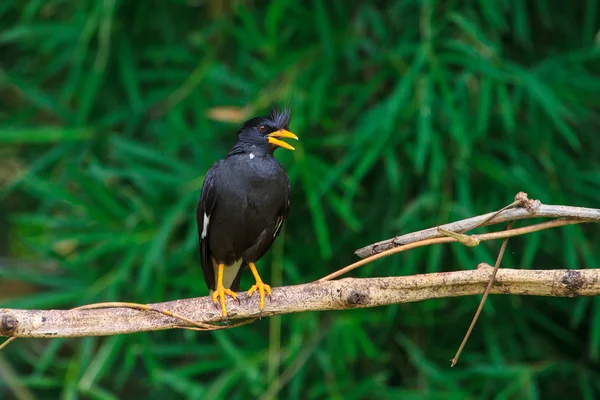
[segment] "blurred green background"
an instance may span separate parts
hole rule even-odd
[[[506,205],[520,189],[545,203],[597,207],[600,203],[600,15],[598,0],[406,1],[242,1],[203,0],[141,1],[5,0],[0,3],[0,307],[65,308],[101,301],[155,302],[207,295],[198,259],[195,206],[206,169],[227,152],[243,119],[264,113],[272,102],[293,108],[292,130],[300,136],[296,151],[276,154],[290,174],[293,192],[291,214],[283,234],[258,266],[266,282],[275,286],[311,282],[355,260],[354,249],[389,237],[492,211]],[[0,399],[121,399],[139,395],[149,399],[179,398],[382,399],[592,399],[600,397],[600,298],[565,299],[492,295],[457,367],[448,367],[478,304],[479,296],[340,312],[306,313],[269,318],[237,329],[213,333],[173,331],[100,338],[15,341],[0,354]],[[516,268],[598,268],[600,231],[594,225],[567,227],[512,239],[502,266]],[[488,242],[476,248],[447,245],[415,250],[370,264],[350,276],[392,276],[475,268],[479,262],[493,263],[501,242]],[[243,289],[253,282],[248,272],[242,279]]]

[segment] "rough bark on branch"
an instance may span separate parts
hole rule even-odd
[[[486,264],[481,264],[476,270],[423,274],[411,276],[361,279],[351,278],[292,286],[273,288],[272,302],[267,301],[263,316],[309,311],[338,310],[371,307],[441,298],[479,294],[484,292],[493,268]],[[105,308],[81,310],[40,310],[0,309],[0,336],[51,338],[68,337],[98,336],[170,329],[182,327],[182,321],[156,312],[135,310],[123,308]],[[600,295],[600,269],[572,270],[528,270],[500,269],[490,293],[501,294],[570,297]],[[202,297],[159,303],[151,305],[154,309],[167,310],[196,321],[215,322],[221,319],[220,311],[216,309],[209,297]],[[258,300],[255,296],[248,300],[242,299],[240,306],[234,301],[228,301],[229,319],[258,318]]]

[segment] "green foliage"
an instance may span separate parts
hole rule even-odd
[[[30,284],[34,292],[0,300],[1,307],[64,308],[100,301],[155,302],[207,294],[199,265],[194,211],[205,171],[232,146],[241,114],[262,112],[273,102],[293,107],[292,128],[300,137],[296,152],[277,152],[290,174],[293,191],[291,214],[282,237],[259,265],[265,281],[276,285],[309,282],[351,262],[356,248],[397,235],[501,208],[521,189],[543,202],[597,207],[600,202],[600,180],[598,2],[535,1],[336,1],[210,2],[7,0],[0,4],[0,19],[5,22],[0,31],[0,183],[0,247],[12,257],[0,263],[1,280]],[[11,397],[20,384],[39,398],[119,399],[141,394],[148,398],[289,398],[517,399],[592,398],[600,397],[600,300],[492,296],[457,368],[448,367],[479,301],[479,297],[444,299],[365,310],[287,315],[224,332],[208,333],[170,331],[114,337],[65,340],[19,340],[0,354],[1,398]],[[517,268],[597,268],[599,232],[596,226],[562,228],[511,239],[503,266]],[[356,271],[355,276],[389,276],[474,268],[480,261],[493,262],[500,242],[470,248],[452,245],[416,250],[380,261]],[[33,261],[33,267],[14,266],[17,258]],[[242,288],[252,283],[249,275],[242,278]]]

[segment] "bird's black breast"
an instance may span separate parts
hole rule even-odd
[[[216,261],[228,265],[241,258],[248,262],[256,262],[272,244],[282,210],[287,207],[289,199],[289,180],[284,169],[275,158],[269,155],[257,156],[245,153],[230,156],[223,160],[214,172],[215,203],[208,228],[207,237],[211,252]]]

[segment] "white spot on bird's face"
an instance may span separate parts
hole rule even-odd
[[[206,236],[209,223],[209,217],[208,217],[205,212],[203,222],[203,228],[201,236],[201,239],[204,239]]]
[[[252,152],[251,154],[250,152],[249,157],[251,159],[255,158],[255,156]]]

